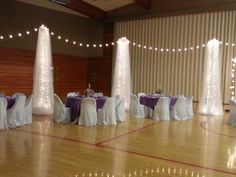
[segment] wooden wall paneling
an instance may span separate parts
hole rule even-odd
[[[11,95],[16,92],[22,92],[28,95],[32,94],[33,84],[33,70],[35,58],[35,52],[26,50],[5,48],[0,48],[0,91],[7,95]],[[85,57],[74,56],[58,54],[53,54],[53,63],[55,70],[55,91],[63,100],[67,92],[71,91],[75,91],[83,93],[86,88],[87,84],[87,74],[88,68],[87,70],[88,65],[87,58]]]

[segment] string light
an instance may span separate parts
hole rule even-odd
[[[203,42],[203,44],[197,44],[199,45],[189,47],[181,48],[175,47],[177,48],[163,48],[159,47],[159,49],[156,47],[151,46],[147,47],[148,45],[137,44],[134,40],[131,44],[131,46],[136,47],[136,46],[140,48],[152,50],[163,52],[173,52],[173,53],[178,51],[179,52],[186,51],[184,52],[196,49],[204,48],[206,46]],[[78,43],[80,44],[77,46],[83,47],[81,46],[85,46],[87,47],[92,46],[95,48],[99,46],[100,48],[105,47],[113,46],[116,44],[113,42],[111,42],[110,45],[108,43],[102,44],[89,44],[83,45],[83,43]],[[220,41],[219,43],[222,45],[228,46],[235,47],[235,43],[232,43]],[[71,40],[64,38],[65,39],[65,43],[69,43],[69,42],[73,44],[74,45],[78,44],[77,43],[75,40]],[[4,37],[4,35],[1,35],[0,38],[1,40],[5,38],[6,37],[10,37],[8,38],[13,39],[14,35],[12,34],[9,35]],[[24,33],[19,32],[15,34],[17,35],[15,36],[22,37]],[[24,32],[28,35],[30,35],[30,31],[28,30]],[[58,35],[57,38],[58,40],[62,39],[62,36]],[[50,32],[51,36],[54,36],[55,34],[54,32]],[[36,28],[32,29],[36,32],[39,30]]]
[[[236,57],[234,58],[232,58],[231,63],[232,61],[231,65],[232,63],[231,70],[231,83],[230,87],[231,93],[231,100],[234,100],[235,98],[235,71],[236,67],[235,69],[236,61]]]

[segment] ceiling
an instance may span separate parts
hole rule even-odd
[[[116,9],[121,7],[124,6],[134,3],[135,3],[135,0],[82,0],[84,1],[107,12],[108,11]]]
[[[124,6],[131,4],[135,2],[135,0],[82,0],[85,2],[102,10],[103,11],[107,12],[121,7]],[[89,17],[81,13],[75,11],[63,6],[52,2],[48,0],[16,0],[20,2],[29,4],[46,8],[62,12],[80,16],[87,17]]]

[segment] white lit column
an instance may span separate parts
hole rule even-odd
[[[219,41],[215,39],[208,41],[206,48],[204,62],[203,82],[202,93],[199,106],[198,112],[202,114],[213,115],[223,115],[222,97],[221,90],[221,81],[220,58],[221,60],[220,54]]]
[[[34,70],[34,74],[33,95],[33,114],[43,115],[52,114],[53,112],[53,96],[54,92],[53,85],[53,81],[52,60],[51,45],[50,38],[49,29],[43,25],[39,27],[38,34],[38,38],[37,43],[36,56]]]
[[[131,80],[130,63],[129,44],[130,42],[124,36],[117,41],[117,46],[116,53],[114,70],[113,75],[112,94],[112,96],[119,95],[120,95],[120,98],[124,98],[125,100],[125,106],[126,110],[129,110],[130,103],[131,85]]]

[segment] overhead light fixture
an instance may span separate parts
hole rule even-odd
[[[48,0],[50,1],[58,4],[65,5],[71,2],[69,1],[71,0]]]

